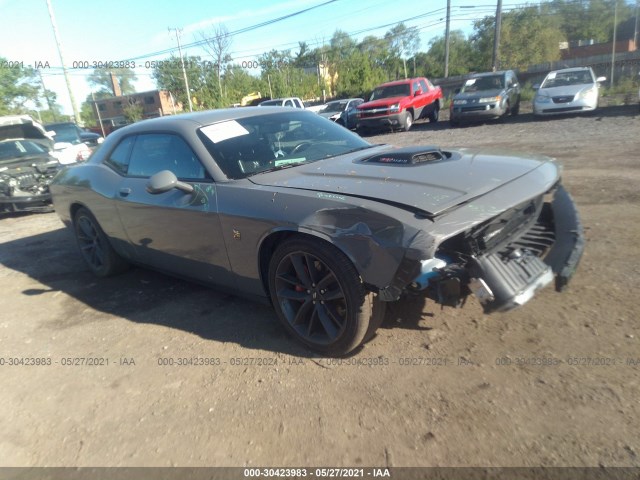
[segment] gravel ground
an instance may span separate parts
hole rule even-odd
[[[84,268],[72,238],[54,214],[13,215],[0,219],[0,351],[0,406],[0,465],[9,466],[640,466],[640,380],[639,307],[634,292],[640,282],[640,118],[637,105],[605,107],[596,115],[535,120],[528,112],[499,122],[452,129],[445,120],[435,125],[419,121],[410,132],[370,136],[369,141],[401,145],[486,146],[552,155],[564,164],[564,182],[578,204],[586,230],[587,248],[571,287],[561,295],[547,288],[521,309],[485,317],[472,298],[463,309],[443,309],[416,299],[393,306],[377,336],[351,358],[339,360],[320,359],[285,336],[271,308],[138,268],[115,278],[96,279]],[[12,357],[49,365],[8,365]],[[195,359],[203,365],[176,366],[180,358]]]

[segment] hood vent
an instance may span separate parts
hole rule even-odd
[[[389,151],[359,160],[358,163],[384,165],[412,166],[444,160],[449,157],[437,147],[410,147],[406,148],[402,148]]]

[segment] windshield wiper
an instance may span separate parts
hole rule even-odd
[[[276,166],[266,169],[253,172],[249,173],[244,177],[246,178],[259,174],[277,171],[297,166],[308,162],[306,161],[301,161],[303,162],[290,163]]]

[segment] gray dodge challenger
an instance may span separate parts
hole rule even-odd
[[[287,332],[312,349],[328,355],[345,355],[372,337],[383,319],[385,306],[408,295],[424,295],[445,306],[460,306],[470,294],[476,297],[486,313],[511,309],[530,300],[537,290],[553,282],[559,292],[570,281],[584,249],[583,231],[574,203],[561,184],[558,165],[548,157],[518,155],[471,149],[444,150],[433,146],[401,148],[371,144],[340,126],[313,113],[278,107],[263,107],[200,112],[143,121],[112,133],[86,163],[61,170],[51,185],[54,205],[63,222],[73,230],[82,258],[98,277],[121,273],[130,264],[142,265],[252,298],[271,302]]]

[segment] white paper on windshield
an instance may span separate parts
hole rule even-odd
[[[468,79],[467,81],[466,79],[465,86],[473,85],[476,81],[476,79]]]
[[[292,164],[299,163],[306,161],[306,157],[302,157],[300,158],[295,158],[280,160],[275,160],[275,166],[278,167],[280,166]]]
[[[201,130],[212,142],[216,143],[233,138],[248,134],[249,132],[235,120],[231,120],[214,124],[201,128]]]

